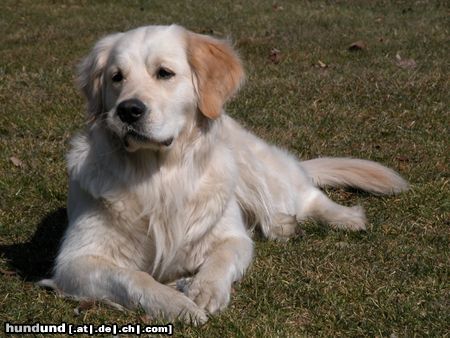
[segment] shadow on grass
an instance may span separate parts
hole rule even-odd
[[[36,281],[50,276],[53,265],[61,239],[67,226],[67,214],[65,208],[59,208],[44,218],[38,226],[36,231],[33,236],[28,242],[10,245],[4,245],[0,246],[0,254],[4,256],[13,270],[26,281]]]

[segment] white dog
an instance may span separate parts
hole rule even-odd
[[[69,225],[57,258],[53,279],[42,282],[74,297],[99,299],[116,303],[129,308],[141,307],[150,315],[199,323],[207,321],[207,315],[224,309],[229,302],[232,283],[240,279],[251,262],[253,246],[248,230],[257,224],[269,239],[286,239],[296,234],[297,223],[309,218],[327,223],[334,227],[351,230],[365,230],[365,216],[361,207],[345,207],[332,202],[317,186],[350,186],[379,194],[397,193],[408,189],[407,183],[392,170],[370,161],[338,158],[324,158],[300,162],[282,150],[267,144],[241,127],[223,112],[223,105],[240,87],[244,74],[240,60],[228,43],[207,36],[191,33],[178,25],[142,27],[125,33],[112,34],[100,40],[81,64],[79,70],[79,84],[88,101],[89,124],[87,130],[74,138],[67,158],[70,177],[68,205]],[[178,280],[178,290],[168,285]]]

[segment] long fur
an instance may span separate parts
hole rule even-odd
[[[408,190],[409,186],[407,182],[394,171],[375,162],[366,160],[347,158],[319,158],[301,162],[301,164],[316,185],[321,187],[330,186],[337,187],[341,186],[358,188],[376,194],[396,194]]]
[[[396,193],[407,189],[407,183],[390,169],[369,161],[342,159],[319,159],[301,162],[281,149],[270,145],[244,129],[223,111],[223,104],[238,90],[244,75],[241,61],[227,42],[192,33],[178,26],[149,26],[123,33],[110,35],[100,40],[80,65],[79,83],[88,103],[89,128],[73,138],[67,159],[70,178],[68,205],[69,226],[59,251],[52,280],[43,281],[42,285],[51,286],[72,297],[100,299],[130,308],[142,307],[150,315],[200,324],[207,320],[207,315],[223,310],[229,302],[232,283],[240,279],[251,262],[253,250],[249,229],[258,226],[268,238],[284,240],[296,235],[297,223],[310,218],[347,230],[365,230],[365,217],[362,208],[341,206],[330,200],[317,186],[328,185],[353,186],[377,193]],[[146,109],[146,113],[134,122],[124,121],[117,111],[119,103],[132,99],[140,101]],[[161,67],[171,76],[160,77]],[[120,73],[123,80],[114,80],[114,74]],[[169,285],[179,285],[178,291]]]

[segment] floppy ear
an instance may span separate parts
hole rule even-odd
[[[199,98],[198,107],[202,114],[211,119],[217,118],[220,114],[224,103],[236,92],[243,80],[244,76],[244,71],[240,60],[236,53],[227,42],[203,35],[188,32],[187,48],[188,52],[188,59],[197,80],[197,89]]]
[[[104,69],[106,65],[109,53],[114,43],[121,33],[116,34],[110,35],[103,38],[97,42],[89,54],[81,62],[78,67],[78,73],[77,82],[80,89],[87,99],[88,116],[94,118],[103,113],[103,101],[102,97],[103,77]]]

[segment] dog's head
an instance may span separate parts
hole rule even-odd
[[[89,118],[104,120],[106,127],[121,139],[126,149],[131,152],[141,148],[159,149],[169,147],[187,124],[195,118],[195,114],[200,114],[209,119],[215,119],[221,114],[223,103],[236,92],[242,81],[244,73],[240,60],[228,43],[206,36],[190,32],[179,26],[151,26],[143,27],[124,33],[118,33],[107,36],[99,41],[88,56],[80,64],[78,82],[88,101]]]

